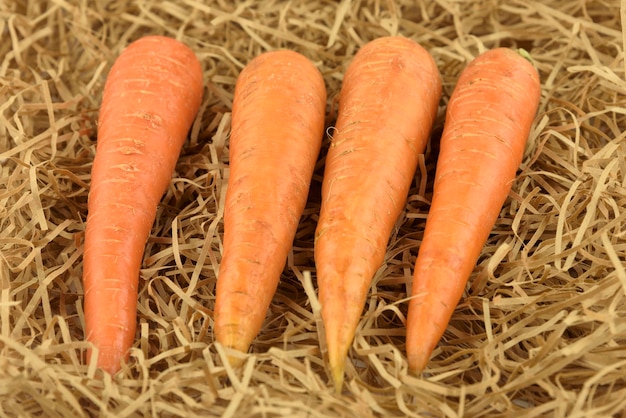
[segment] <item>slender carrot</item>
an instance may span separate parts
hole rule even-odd
[[[201,102],[203,89],[203,75],[201,65],[192,50],[176,40],[158,36],[148,36],[133,42],[116,60],[107,78],[103,94],[98,124],[97,152],[92,166],[84,249],[84,267],[83,271],[85,331],[86,339],[94,344],[99,353],[97,365],[112,374],[119,370],[122,361],[126,359],[135,336],[138,277],[146,241],[155,218],[157,206],[169,182],[181,149]]]
[[[538,106],[540,95],[540,83],[538,75],[532,64],[517,52],[506,48],[497,48],[484,53],[471,62],[462,73],[449,101],[436,169],[432,201],[414,271],[412,294],[408,312],[406,346],[409,368],[414,372],[420,372],[425,367],[434,348],[441,338],[460,299],[482,249],[497,219],[515,178]]]
[[[295,51],[281,50],[264,53],[253,59],[242,71],[236,83],[232,111],[232,126],[230,140],[230,168],[224,213],[223,255],[218,275],[214,313],[214,330],[217,341],[226,347],[246,352],[260,331],[293,243],[298,224],[306,203],[311,179],[321,146],[325,123],[326,91],[322,75],[308,59]]]
[[[441,82],[439,72],[431,55],[414,41],[401,37],[383,37],[370,42],[360,49],[346,71],[340,93],[338,115],[333,139],[326,158],[320,215],[316,231],[314,253],[330,371],[337,391],[342,387],[344,375],[345,360],[363,310],[368,290],[376,270],[382,265],[392,229],[405,205],[409,187],[414,178],[419,156],[424,152],[437,111],[441,93]]]

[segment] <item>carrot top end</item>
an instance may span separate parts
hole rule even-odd
[[[522,48],[518,48],[517,51],[518,54],[529,62],[534,65],[534,62],[529,52]]]

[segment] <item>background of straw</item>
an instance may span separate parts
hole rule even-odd
[[[626,13],[616,0],[577,1],[565,0],[342,0],[183,1],[130,0],[2,0],[0,12],[0,415],[9,417],[158,416],[292,417],[505,416],[595,417],[626,416],[626,227],[626,90],[624,52],[626,40],[619,21]],[[350,356],[343,394],[335,394],[325,367],[315,283],[312,252],[323,164],[322,152],[308,205],[265,325],[240,371],[224,363],[224,351],[212,341],[211,322],[216,273],[220,259],[224,189],[227,177],[230,110],[234,83],[241,68],[258,53],[277,48],[291,48],[309,57],[323,72],[329,93],[327,124],[331,126],[343,72],[355,51],[369,39],[396,33],[412,38],[430,50],[443,74],[444,93],[432,143],[417,174],[404,212],[390,241],[386,261],[376,276]],[[82,243],[91,165],[95,153],[97,116],[104,80],[113,61],[129,42],[146,34],[162,34],[182,40],[195,50],[205,67],[205,99],[158,212],[141,271],[137,337],[130,362],[117,376],[101,378],[93,365],[83,365]],[[409,376],[404,352],[405,301],[430,199],[437,136],[441,129],[445,104],[464,65],[479,52],[497,46],[522,47],[531,52],[543,82],[542,100],[519,176],[446,333],[423,376]]]

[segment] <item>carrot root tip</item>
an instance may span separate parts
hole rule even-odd
[[[340,393],[342,389],[344,380],[345,363],[345,359],[340,359],[338,358],[333,361],[329,361],[330,365],[330,369],[331,375],[335,389],[335,393]]]

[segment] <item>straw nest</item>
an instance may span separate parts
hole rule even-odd
[[[369,0],[159,1],[155,0],[39,1],[3,0],[0,11],[0,416],[85,416],[366,417],[377,416],[497,416],[604,417],[626,415],[626,197],[626,90],[623,36],[618,1],[497,0]],[[367,41],[386,34],[404,34],[429,49],[441,70],[444,84],[442,112],[461,69],[480,51],[501,45],[529,50],[542,77],[542,101],[518,177],[457,310],[424,375],[408,374],[403,342],[407,292],[428,209],[434,164],[432,147],[425,154],[404,211],[391,238],[385,263],[376,275],[349,358],[344,392],[336,395],[326,370],[312,256],[313,234],[318,214],[323,155],[313,180],[311,196],[267,320],[241,370],[227,366],[223,349],[214,343],[211,330],[216,274],[220,262],[224,190],[228,167],[228,135],[233,87],[238,73],[251,58],[269,49],[289,48],[305,54],[321,69],[329,90],[327,125],[332,125],[343,72],[355,51]],[[100,378],[95,368],[82,361],[87,345],[83,340],[82,244],[91,166],[95,151],[97,114],[105,77],[113,61],[129,42],[146,34],[164,34],[181,40],[193,48],[205,66],[205,98],[158,212],[141,270],[137,337],[129,363],[117,376]],[[435,130],[435,140],[444,119],[441,111]]]

